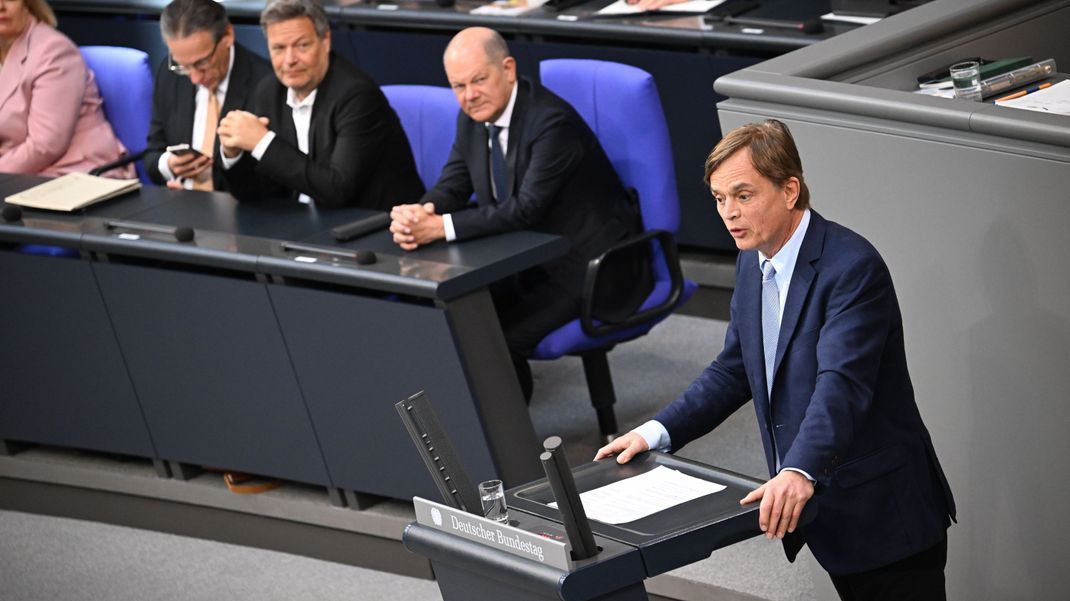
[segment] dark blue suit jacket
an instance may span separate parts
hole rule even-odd
[[[880,567],[926,549],[940,541],[955,514],[953,498],[916,405],[905,356],[901,315],[888,269],[877,251],[863,237],[814,213],[802,243],[785,304],[774,368],[771,402],[767,390],[761,326],[761,276],[756,251],[741,252],[737,260],[736,288],[731,303],[731,318],[723,351],[680,397],[654,417],[668,429],[674,451],[714,428],[753,397],[770,473],[774,474],[773,437],[783,466],[803,469],[817,480],[818,515],[814,522],[784,540],[790,560],[806,542],[822,566],[831,574],[849,574]]]

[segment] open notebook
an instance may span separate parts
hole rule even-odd
[[[112,179],[80,173],[70,173],[5,198],[7,203],[33,208],[69,212],[139,189],[141,185],[138,179]]]

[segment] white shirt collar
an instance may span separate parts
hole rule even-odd
[[[517,82],[514,82],[509,101],[501,116],[492,124],[502,128],[508,128],[511,122],[511,118],[518,92],[518,86]]]
[[[759,250],[758,255],[758,264],[759,270],[766,260],[770,260],[776,272],[776,280],[781,290],[786,293],[786,284],[790,283],[790,279],[794,269],[802,243],[810,221],[810,209],[805,209],[801,220],[789,240],[777,251],[773,257],[767,257]]]
[[[314,90],[303,99],[299,101],[296,98],[296,94],[292,88],[287,88],[287,104],[294,110],[300,109],[306,107],[311,108],[313,104],[318,91],[318,88]]]

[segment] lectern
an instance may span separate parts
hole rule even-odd
[[[659,452],[647,452],[621,466],[611,459],[588,463],[559,475],[547,469],[549,477],[505,491],[510,519],[507,525],[483,518],[471,503],[455,502],[456,494],[444,495],[450,506],[414,497],[417,521],[407,527],[402,537],[406,548],[431,560],[444,601],[500,600],[631,601],[648,599],[643,580],[707,557],[715,550],[762,533],[758,525],[758,503],[741,506],[738,501],[763,482],[742,475]],[[574,495],[646,473],[661,467],[725,486],[722,491],[702,496],[630,522],[618,524],[589,521],[598,553],[585,558],[572,550],[582,547],[570,541],[567,532],[577,532],[570,513],[555,508],[568,505],[569,500],[555,498],[554,490],[570,489],[550,480],[559,477],[574,484]],[[434,448],[424,455],[434,477],[448,489],[457,490],[450,470],[449,445],[441,428],[429,427],[434,437],[416,427],[410,429],[418,448]],[[434,423],[434,417],[421,394],[398,404],[404,420],[406,414],[421,413],[411,403],[424,404],[419,423]],[[810,523],[816,514],[816,501],[807,504],[799,524]],[[587,522],[581,511],[577,521]]]

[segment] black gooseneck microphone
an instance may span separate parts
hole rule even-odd
[[[19,206],[5,203],[2,210],[2,217],[5,222],[15,222],[20,220],[22,216],[22,210]]]
[[[331,230],[332,237],[339,241],[347,241],[390,226],[391,220],[390,214],[386,212],[369,216],[344,225],[336,227]]]
[[[110,220],[105,222],[105,226],[109,229],[123,229],[155,233],[159,233],[173,236],[178,242],[187,242],[193,240],[195,236],[193,228],[186,226],[171,227],[145,223],[119,220]]]
[[[581,560],[593,557],[599,553],[599,549],[595,542],[588,519],[577,491],[574,479],[565,457],[562,439],[557,436],[551,436],[544,441],[544,452],[540,456],[550,486],[556,500],[571,547],[573,560]]]
[[[793,29],[808,34],[813,34],[823,32],[823,22],[819,19],[809,19],[802,21],[792,21],[772,19],[726,16],[723,20],[724,23],[732,25],[767,28]]]

